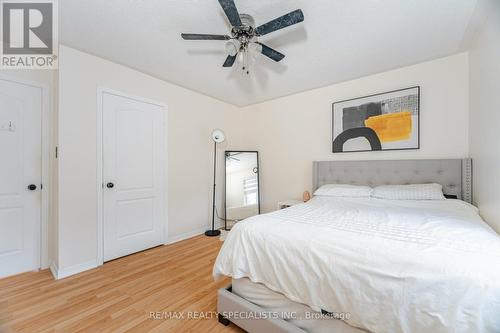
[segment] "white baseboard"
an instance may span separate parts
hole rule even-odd
[[[171,244],[185,240],[202,234],[208,229],[205,227],[201,228],[199,228],[195,230],[184,233],[176,236],[170,237],[168,239],[166,244]]]
[[[53,261],[50,265],[50,270],[52,274],[56,280],[65,278],[94,268],[98,267],[96,260],[93,260],[88,262],[71,266],[63,269],[59,269],[57,265]],[[178,242],[201,235],[208,229],[203,227],[175,236],[168,238],[166,244],[172,244]],[[215,227],[224,227],[222,225]]]
[[[94,260],[75,265],[62,269],[58,268],[56,264],[54,263],[50,264],[50,269],[55,279],[57,280],[65,278],[82,272],[98,267],[97,262]]]
[[[55,262],[51,262],[51,263],[49,267],[50,270],[55,280],[56,279],[57,281],[58,272],[58,268]]]

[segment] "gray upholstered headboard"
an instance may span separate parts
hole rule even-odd
[[[378,160],[370,161],[327,161],[313,162],[313,191],[325,184],[333,183],[342,184],[367,185],[371,186],[388,185],[420,184],[427,183],[438,183],[442,185],[444,194],[449,195],[455,195],[460,199],[467,202],[472,203],[472,159],[434,159],[432,160],[388,160],[382,161]]]

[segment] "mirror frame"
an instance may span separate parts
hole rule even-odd
[[[227,204],[226,206],[227,199],[226,194],[227,184],[226,173],[227,175],[226,168],[226,159],[227,153],[255,153],[257,160],[257,181],[258,187],[257,194],[258,204],[257,202],[258,208],[258,212],[257,216],[261,214],[261,199],[260,194],[261,196],[260,185],[260,168],[259,151],[237,150],[225,150],[224,153],[224,230],[226,231],[231,230],[227,228]]]

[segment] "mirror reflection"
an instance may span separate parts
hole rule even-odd
[[[226,188],[225,192],[226,198],[225,204],[226,210],[226,230],[230,229],[237,222],[252,216],[260,214],[260,200],[259,181],[258,152],[254,151],[226,151],[225,156],[225,180]]]

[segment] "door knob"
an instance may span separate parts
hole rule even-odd
[[[31,184],[26,188],[31,191],[35,191],[37,188],[37,186],[33,184]]]
[[[106,187],[110,189],[114,187],[114,184],[110,182],[109,184],[108,182],[106,186],[108,186]]]

